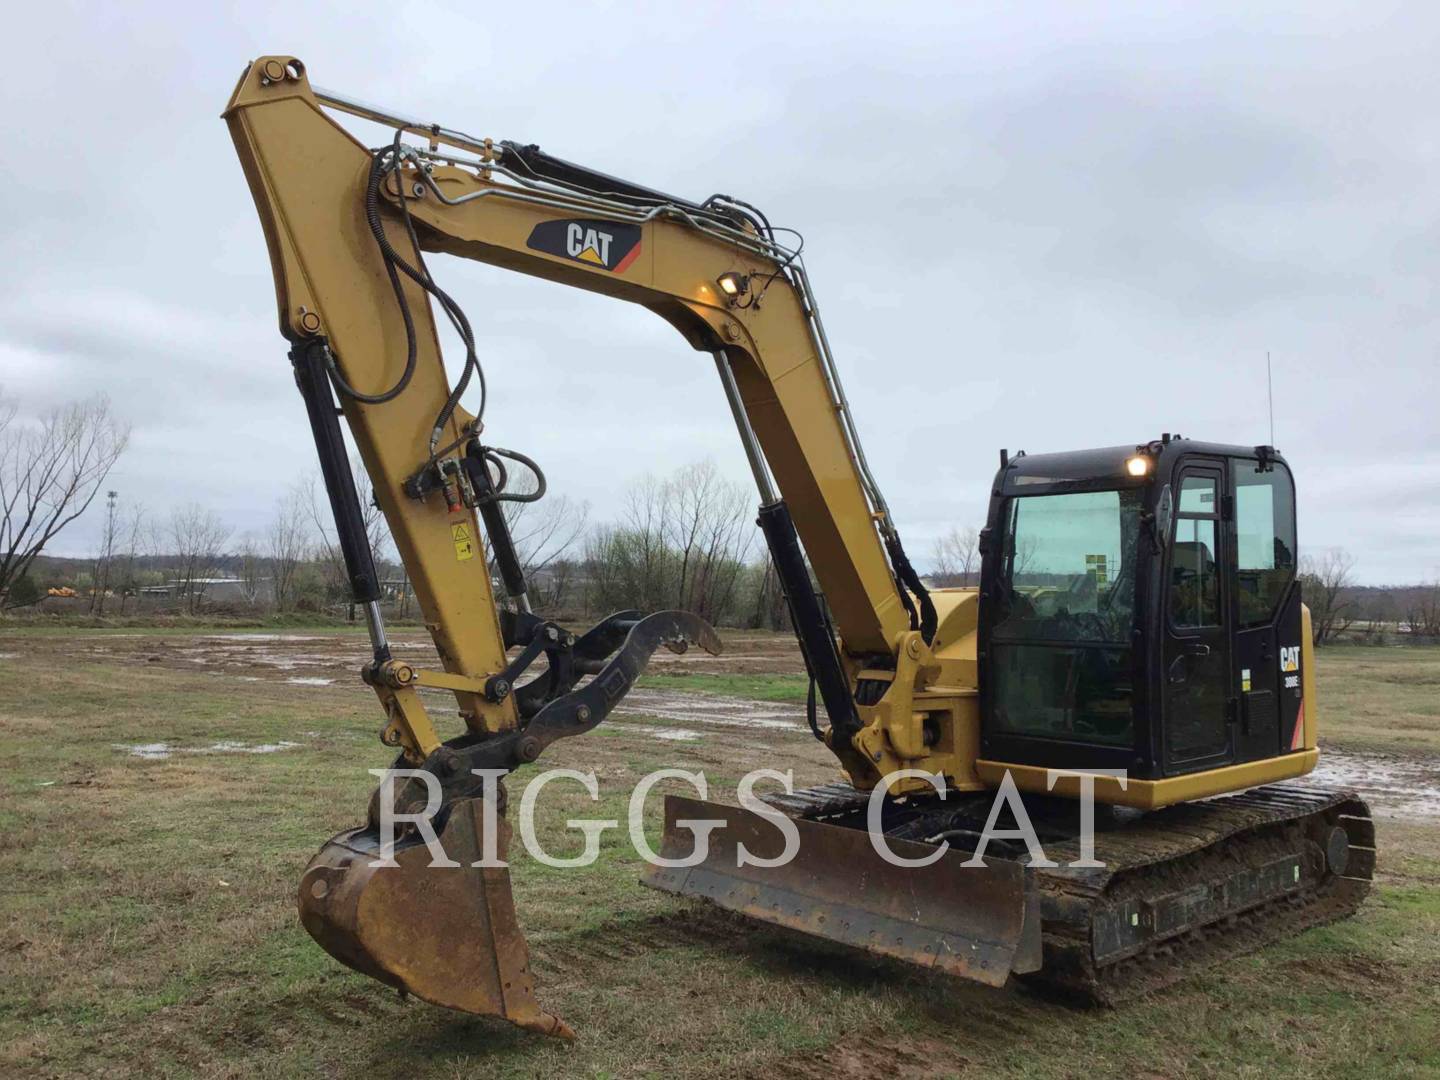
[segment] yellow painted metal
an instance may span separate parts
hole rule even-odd
[[[931,589],[931,596],[937,611],[937,631],[931,648],[939,667],[939,681],[949,685],[978,687],[978,665],[977,652],[978,638],[979,592],[976,588]]]
[[[1301,662],[1302,674],[1303,746],[1310,751],[1318,747],[1319,699],[1316,689],[1312,617],[1308,606],[1301,604]]]
[[[973,768],[979,753],[979,711],[976,645],[978,618],[978,591],[974,589],[937,589],[931,593],[937,609],[937,630],[932,645],[927,647],[919,633],[907,630],[898,635],[889,652],[895,657],[895,670],[868,670],[850,664],[851,679],[888,682],[890,686],[875,704],[856,707],[863,726],[850,747],[832,747],[853,785],[866,791],[876,786],[885,775],[904,768],[943,776],[950,790],[980,790],[985,786]],[[894,782],[890,787],[898,794],[929,788],[927,781],[913,778]]]
[[[1303,776],[1313,770],[1319,758],[1318,750],[1310,749],[1277,757],[1159,780],[1129,779],[1123,791],[1115,778],[1096,775],[1093,780],[1096,803],[1126,806],[1147,810],[1197,800]],[[1045,767],[981,760],[976,761],[976,772],[988,787],[999,786],[1008,770],[1020,792],[1079,798],[1081,781],[1073,776],[1059,778],[1053,788],[1047,788],[1048,771]]]
[[[378,684],[374,688],[387,716],[387,722],[381,733],[381,742],[401,748],[412,762],[418,764],[440,747],[442,742],[421,702],[418,694],[412,686],[394,687]]]
[[[772,281],[761,304],[740,310],[720,294],[715,279],[730,269],[761,280],[777,268],[768,259],[674,221],[654,220],[642,224],[638,256],[623,269],[613,271],[533,250],[527,244],[536,225],[583,215],[523,201],[521,188],[489,178],[488,171],[438,166],[433,184],[451,200],[471,199],[454,207],[407,180],[403,188],[424,246],[644,305],[678,328],[697,350],[725,349],[749,416],[819,577],[847,649],[885,651],[908,625],[800,298],[783,276]],[[362,210],[371,153],[322,110],[301,63],[290,56],[262,57],[246,70],[224,113],[257,205],[271,255],[281,332],[292,341],[323,333],[350,383],[370,393],[393,384],[404,366],[404,325]],[[439,497],[420,502],[405,497],[400,485],[427,456],[430,426],[449,390],[427,296],[408,280],[404,286],[415,318],[419,352],[416,372],[407,392],[382,406],[343,402],[347,419],[447,672],[476,679],[501,670],[504,652],[485,560],[457,558],[453,525],[478,535],[474,512],[448,513]],[[516,724],[513,699],[495,703],[458,688],[461,711],[473,728],[497,732]],[[385,229],[399,251],[409,250],[398,214],[385,213]],[[450,424],[445,439],[459,438],[464,410]]]
[[[446,689],[459,692],[484,693],[484,680],[466,676],[459,676],[447,673],[417,669],[414,678],[416,685],[440,689]]]
[[[273,82],[264,73],[269,60],[293,70],[293,58],[275,56],[250,65],[224,113],[255,201],[270,250],[282,335],[297,342],[317,333],[326,335],[350,384],[371,393],[393,385],[405,367],[406,332],[385,269],[364,216],[362,195],[370,156],[366,149],[321,112],[303,73]],[[418,340],[416,370],[407,391],[384,405],[366,405],[347,398],[341,405],[445,669],[461,674],[480,675],[501,670],[505,651],[485,560],[456,561],[451,524],[466,524],[476,536],[474,511],[447,512],[443,498],[415,501],[403,495],[402,484],[427,457],[431,428],[450,390],[426,296],[417,286],[405,281]],[[513,698],[492,704],[474,693],[456,694],[462,715],[474,729],[496,731],[513,728],[517,721]],[[407,243],[399,221],[386,222],[387,233],[401,251]],[[445,438],[458,438],[467,416],[458,410]]]
[[[459,168],[436,168],[434,184],[452,206],[431,194],[413,200],[409,210],[421,229],[422,246],[643,305],[678,328],[694,348],[709,352],[722,347],[730,361],[747,415],[797,527],[847,648],[855,652],[888,651],[908,621],[869,510],[857,466],[849,450],[800,298],[783,277],[774,279],[759,306],[734,308],[714,283],[722,273],[733,270],[762,281],[777,267],[723,239],[668,220],[642,223],[638,256],[617,272],[529,248],[528,241],[537,225],[576,216],[515,199],[512,187]]]

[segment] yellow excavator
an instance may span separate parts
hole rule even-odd
[[[355,600],[365,609],[374,656],[361,673],[384,707],[380,738],[417,777],[377,789],[365,824],[330,839],[305,871],[298,896],[302,923],[344,964],[434,1003],[566,1037],[571,1028],[539,1006],[507,873],[503,784],[486,800],[485,780],[533,763],[552,742],[592,731],[618,705],[658,647],[720,649],[714,630],[689,612],[618,612],[581,634],[533,612],[503,504],[543,495],[543,474],[531,458],[486,441],[484,375],[473,325],[426,265],[427,252],[461,256],[648,307],[715,364],[760,494],[759,519],[810,677],[809,725],[839,761],[841,781],[769,797],[764,812],[669,796],[661,856],[645,883],[784,927],[998,987],[1014,977],[1101,1002],[1120,1002],[1227,955],[1353,912],[1368,890],[1376,855],[1369,811],[1357,794],[1292,783],[1316,766],[1318,717],[1309,618],[1298,589],[1294,479],[1273,447],[1220,445],[1173,436],[1072,453],[1001,454],[981,540],[979,588],[929,589],[907,557],[890,510],[866,462],[795,235],[728,194],[691,202],[563,160],[530,145],[467,135],[313,86],[300,59],[277,54],[249,63],[224,113],[259,213],[272,264],[281,331],[309,417]],[[380,591],[341,431],[344,418],[438,650],[442,671],[394,656],[380,615]],[[420,807],[453,866],[433,866],[422,828],[403,830],[386,866],[379,823]],[[443,736],[426,711],[422,688],[453,693],[465,730]],[[437,336],[437,306],[467,353],[458,379],[448,379]],[[370,149],[336,121],[339,113],[386,125],[393,137]],[[688,822],[718,821],[702,859]],[[785,862],[779,815],[798,832],[799,852]],[[460,402],[475,387],[476,413]]]

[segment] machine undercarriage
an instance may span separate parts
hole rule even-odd
[[[763,799],[801,825],[802,845],[818,844],[821,859],[767,881],[759,870],[734,870],[725,845],[712,846],[710,859],[693,870],[651,869],[644,881],[653,888],[710,902],[767,922],[998,985],[1010,974],[1072,1002],[1114,1005],[1181,980],[1204,968],[1276,940],[1353,914],[1368,893],[1375,862],[1375,832],[1367,805],[1357,794],[1296,784],[1276,784],[1236,795],[1144,813],[1117,807],[1097,808],[1093,852],[1082,851],[1076,805],[1068,800],[1027,798],[1025,808],[1049,866],[1036,866],[1025,843],[993,838],[984,848],[988,866],[963,893],[940,875],[927,879],[928,868],[911,871],[911,907],[883,930],[904,923],[910,946],[900,947],[872,920],[858,933],[836,933],[834,920],[815,919],[818,877],[809,872],[848,845],[828,837],[838,831],[853,833],[851,876],[886,868],[874,855],[865,832],[870,795],[840,782]],[[993,799],[987,794],[889,800],[882,820],[885,837],[909,856],[945,840],[955,864],[972,855],[985,832],[1015,830],[1013,817],[988,822]],[[744,812],[685,799],[667,808],[667,854],[678,858],[692,850],[689,835],[675,820]],[[1026,886],[1003,896],[1006,867],[1020,871],[1029,888],[1027,916],[1013,917]],[[980,942],[987,966],[956,962],[956,943],[965,938],[972,956]],[[791,916],[798,875],[811,910],[805,921]],[[913,889],[934,885],[945,902],[915,901]],[[752,814],[742,827],[757,831],[773,828]],[[1012,949],[1002,951],[1007,910]],[[1039,914],[1039,936],[1022,924]],[[1073,866],[1084,858],[1101,866]]]

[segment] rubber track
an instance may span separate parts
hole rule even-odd
[[[1278,784],[1229,797],[1179,806],[1149,814],[1128,828],[1097,834],[1095,857],[1106,864],[1104,870],[1036,869],[1042,896],[1043,970],[1024,979],[1029,983],[1105,1005],[1115,1005],[1176,982],[1228,958],[1355,913],[1368,891],[1375,863],[1374,828],[1367,805],[1356,793],[1291,784]],[[1097,963],[1093,949],[1095,915],[1110,905],[1162,897],[1202,884],[1215,882],[1280,856],[1301,855],[1302,878],[1298,889]],[[1351,847],[1344,877],[1329,870],[1317,836],[1335,825],[1345,830]],[[1062,864],[1079,858],[1079,841],[1046,849],[1051,859]]]

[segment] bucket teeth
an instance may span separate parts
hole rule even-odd
[[[369,827],[341,833],[325,844],[302,876],[298,898],[301,920],[307,931],[327,952],[351,968],[432,1003],[472,1014],[499,1016],[525,1029],[570,1040],[575,1034],[562,1019],[543,1010],[535,998],[527,944],[516,918],[508,868],[472,866],[482,858],[483,801],[474,797],[455,801],[438,838],[446,859],[456,866],[432,865],[432,851],[417,839],[398,842],[391,866],[374,865],[381,857],[378,833]],[[499,817],[496,852],[504,862],[510,839],[509,824]]]

